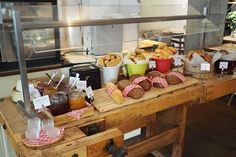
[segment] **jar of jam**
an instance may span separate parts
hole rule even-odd
[[[58,92],[57,92],[53,94],[50,95],[50,99],[51,105],[47,107],[51,110],[52,115],[55,116],[63,114],[68,112],[69,111],[68,100],[67,96],[65,92],[60,91]]]
[[[76,110],[81,109],[87,107],[85,97],[85,95],[83,91],[74,91],[70,93],[69,96],[69,105],[71,110]]]

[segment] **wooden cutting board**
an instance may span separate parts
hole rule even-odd
[[[107,94],[104,88],[97,90],[94,91],[94,95],[95,99],[93,103],[93,104],[98,111],[102,113],[105,112],[119,108],[137,103],[138,102],[154,98],[167,93],[170,93],[177,90],[182,89],[187,87],[192,86],[199,83],[199,80],[197,80],[193,78],[187,77],[187,79],[184,83],[177,85],[169,86],[168,88],[164,89],[157,88],[153,87],[150,91],[145,92],[145,95],[141,98],[139,99],[125,98],[125,100],[122,104],[118,104],[113,101],[111,97]]]

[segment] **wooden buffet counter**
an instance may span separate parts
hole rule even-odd
[[[64,138],[60,141],[50,146],[34,149],[27,148],[22,142],[22,140],[26,126],[26,122],[24,118],[17,109],[10,98],[5,98],[0,104],[0,108],[1,114],[0,119],[0,123],[4,125],[5,129],[18,156],[23,157],[44,157],[48,156],[52,157],[56,156],[67,157],[96,157],[111,156],[105,150],[106,146],[113,140],[116,146],[126,148],[129,157],[137,157],[146,155],[150,152],[168,145],[172,144],[172,157],[181,157],[183,148],[186,121],[187,105],[195,103],[196,104],[212,100],[219,97],[236,91],[236,76],[225,76],[222,78],[214,78],[202,84],[197,80],[188,77],[189,83],[188,81],[182,85],[178,85],[164,89],[154,89],[145,95],[148,95],[140,100],[134,100],[128,99],[124,105],[118,106],[116,104],[112,104],[106,94],[100,90],[95,91],[95,107],[97,110],[94,115],[68,123],[61,121],[54,122],[59,126],[65,126],[65,131]],[[159,127],[159,113],[174,109],[176,114],[171,126],[164,129]],[[142,135],[135,138],[124,141],[124,134],[139,128],[142,128]],[[85,130],[91,126],[96,127],[100,132],[89,136]]]

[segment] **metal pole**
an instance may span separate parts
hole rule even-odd
[[[30,97],[28,83],[27,72],[25,56],[24,51],[23,37],[22,32],[22,28],[20,16],[20,12],[18,11],[12,11],[13,22],[15,38],[15,43],[17,55],[19,66],[20,71],[20,75],[22,86],[23,92],[24,104],[22,107],[29,113],[31,113],[31,110]]]

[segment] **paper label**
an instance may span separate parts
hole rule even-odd
[[[200,68],[201,71],[210,71],[210,64],[208,63],[201,63]]]
[[[219,68],[222,69],[228,69],[228,62],[220,62]]]
[[[180,58],[174,58],[174,65],[177,66],[181,66],[182,64],[182,62]]]
[[[76,78],[74,77],[69,77],[69,85],[72,85],[74,82]]]
[[[156,67],[156,62],[154,61],[149,61],[149,69],[157,68]]]
[[[30,99],[31,101],[36,98],[41,97],[41,95],[39,91],[37,90],[39,89],[34,88],[33,84],[29,84],[29,89]]]
[[[50,106],[51,105],[48,95],[46,95],[35,99],[33,99],[33,103],[34,107],[36,110],[40,109],[44,107]]]
[[[87,86],[87,81],[77,81],[76,84],[76,88],[79,90],[85,90]]]
[[[85,89],[87,97],[90,98],[94,97],[93,96],[93,91],[91,86],[89,86],[89,87]]]

